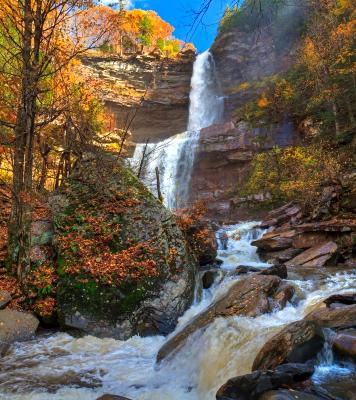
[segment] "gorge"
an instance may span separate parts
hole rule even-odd
[[[355,141],[341,121],[342,103],[351,94],[340,95],[342,85],[351,86],[346,64],[350,50],[337,54],[330,70],[343,69],[326,84],[323,64],[321,80],[310,78],[323,62],[312,57],[318,52],[311,44],[339,34],[337,52],[352,29],[343,25],[354,14],[346,1],[322,11],[302,7],[271,2],[278,11],[265,15],[247,0],[242,7],[228,7],[221,19],[218,35],[209,50],[199,53],[184,44],[174,50],[175,37],[153,37],[149,18],[159,18],[152,11],[98,8],[101,18],[107,12],[119,27],[120,49],[115,35],[94,50],[78,55],[72,68],[95,88],[82,108],[72,115],[68,107],[63,127],[57,119],[48,131],[48,154],[38,133],[43,168],[51,185],[36,191],[31,210],[28,262],[23,278],[16,275],[14,257],[19,250],[0,246],[6,257],[0,260],[0,400],[355,400],[356,386],[356,218],[356,174],[353,168]],[[5,222],[14,212],[11,196],[0,197],[0,234],[12,236]],[[322,28],[335,18],[341,23],[336,30],[321,35]],[[121,23],[125,15],[130,17],[126,35],[122,36]],[[63,129],[65,142],[52,144]],[[354,120],[352,109],[342,114],[344,119]],[[56,173],[54,153],[62,151]],[[164,21],[155,27],[162,33]],[[326,19],[312,19],[322,13]]]

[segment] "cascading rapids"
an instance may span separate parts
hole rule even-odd
[[[131,165],[136,170],[140,164],[143,154],[145,154],[142,170],[141,177],[152,192],[156,194],[156,179],[155,172],[157,167],[160,173],[161,189],[165,203],[170,208],[184,207],[188,203],[192,170],[201,129],[209,126],[221,120],[223,112],[223,99],[220,95],[218,82],[216,76],[214,60],[210,52],[206,51],[198,56],[194,64],[191,86],[189,116],[187,131],[158,143],[144,144],[137,144],[134,155],[131,161]]]
[[[0,399],[8,400],[94,400],[106,393],[121,395],[136,400],[214,400],[217,389],[231,377],[249,373],[254,359],[265,342],[286,324],[299,320],[316,307],[319,302],[330,295],[342,292],[347,293],[355,290],[355,274],[334,273],[316,282],[305,280],[291,280],[301,298],[298,304],[290,304],[283,310],[253,318],[243,317],[218,318],[203,331],[199,331],[189,338],[184,347],[171,359],[164,362],[158,367],[155,362],[157,352],[166,339],[160,336],[142,338],[137,336],[124,341],[97,338],[90,336],[78,338],[62,333],[37,338],[32,341],[13,345],[8,354],[0,359]],[[234,256],[234,261],[265,268],[266,265],[260,262],[251,241],[260,237],[264,232],[250,222],[224,228],[229,236],[227,250],[219,250],[219,258],[223,261],[221,275],[212,288],[204,291],[201,301],[193,305],[180,319],[176,333],[196,315],[225,293],[232,284],[242,278],[231,273],[231,264]],[[321,366],[316,379],[323,383],[323,378],[328,371],[350,374],[350,371],[335,366],[332,361],[321,360]]]

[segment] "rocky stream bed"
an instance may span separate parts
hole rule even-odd
[[[355,392],[355,366],[351,361],[355,356],[355,333],[352,329],[356,324],[355,299],[355,271],[351,268],[330,266],[318,269],[306,279],[305,268],[273,267],[262,261],[251,243],[260,239],[266,231],[253,222],[223,227],[228,236],[227,248],[218,250],[219,266],[201,271],[205,288],[196,291],[194,303],[180,319],[175,331],[168,336],[132,337],[126,341],[90,336],[73,336],[65,332],[40,331],[29,340],[12,344],[0,360],[0,398],[4,400],[81,399],[94,400],[107,393],[136,400],[160,400],[297,399],[339,399],[352,400]],[[213,277],[209,282],[207,273]]]

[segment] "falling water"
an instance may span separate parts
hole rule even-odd
[[[155,193],[156,189],[155,171],[157,167],[160,174],[161,188],[166,206],[170,208],[184,207],[188,203],[192,170],[201,129],[217,122],[221,119],[223,111],[223,99],[219,93],[219,87],[216,75],[214,60],[210,52],[206,51],[198,56],[194,64],[193,72],[191,83],[189,117],[187,132],[175,136],[155,144],[138,144],[131,163],[135,169],[140,163],[145,151],[144,163],[141,176],[148,187]]]
[[[214,400],[217,389],[231,377],[249,373],[254,359],[264,343],[287,324],[301,319],[312,310],[325,298],[333,294],[342,292],[347,293],[355,290],[355,274],[334,273],[326,276],[319,281],[291,280],[300,298],[299,302],[287,305],[285,309],[254,318],[242,317],[218,318],[205,329],[195,333],[175,356],[158,367],[155,361],[157,353],[167,338],[159,336],[143,338],[136,336],[124,341],[97,338],[90,336],[75,338],[65,332],[39,337],[31,341],[13,345],[7,355],[0,359],[0,400],[94,400],[105,393],[117,394],[136,400]],[[201,302],[193,305],[180,319],[176,333],[196,315],[225,293],[238,280],[243,278],[232,273],[232,266],[242,264],[265,268],[267,264],[261,263],[251,242],[264,233],[252,221],[225,228],[229,238],[227,249],[218,251],[218,257],[222,260],[221,274],[211,289],[204,290]],[[323,363],[328,365],[334,361],[327,357],[322,359],[318,379],[324,376]],[[351,373],[343,369],[342,373]]]

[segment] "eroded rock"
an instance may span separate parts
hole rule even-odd
[[[253,371],[260,370],[274,369],[279,365],[285,363],[303,363],[315,357],[322,348],[324,342],[324,338],[321,330],[315,322],[311,321],[301,320],[288,325],[277,334],[267,341],[255,358],[252,368]]]
[[[356,324],[356,304],[352,305],[346,305],[342,307],[334,308],[325,307],[320,309],[317,309],[313,311],[305,317],[305,320],[312,321],[322,327],[324,328],[339,329],[353,328]]]
[[[313,247],[305,251],[291,260],[286,263],[287,266],[295,266],[299,265],[307,267],[322,267],[335,260],[337,254],[338,248],[337,244],[335,242],[329,241]]]

